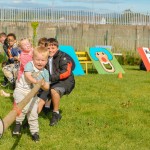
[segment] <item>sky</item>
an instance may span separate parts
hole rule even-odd
[[[0,0],[0,8],[42,8],[59,7],[70,8],[89,9],[106,10],[118,12],[121,12],[125,10],[129,9],[134,12],[150,12],[150,0]]]

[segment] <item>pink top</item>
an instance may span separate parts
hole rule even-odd
[[[20,67],[18,73],[18,80],[19,80],[24,71],[24,68],[26,64],[30,61],[32,61],[32,59],[33,55],[29,53],[27,53],[23,51],[22,51],[20,55]]]

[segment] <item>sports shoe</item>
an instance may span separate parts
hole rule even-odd
[[[52,115],[52,117],[50,121],[50,126],[53,126],[57,124],[57,122],[63,117],[61,115],[55,112],[53,112]]]
[[[10,83],[12,84],[10,85],[12,90],[16,89],[15,88],[15,82],[12,82],[14,83]]]
[[[46,116],[50,111],[50,108],[44,107],[43,107],[42,111],[43,111]]]
[[[32,140],[36,142],[38,142],[40,138],[39,139],[39,134],[38,133],[34,133],[32,136]]]
[[[21,133],[21,124],[18,122],[17,121],[13,131],[13,135],[20,135]]]
[[[3,87],[4,87],[8,86],[8,82],[4,81],[1,83],[2,88]]]

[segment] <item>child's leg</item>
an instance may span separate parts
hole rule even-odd
[[[28,106],[25,106],[23,110],[22,109],[22,113],[18,116],[16,118],[16,122],[18,122],[22,125],[23,120],[25,119],[25,115],[26,115],[28,110]]]
[[[38,95],[38,96],[40,99],[39,108],[38,109],[38,113],[40,113],[42,109],[46,102],[46,104],[47,105],[46,100],[47,102],[47,100],[49,97],[49,93],[50,95],[49,91],[45,91],[41,89],[40,88]],[[45,110],[45,107],[44,108]]]
[[[46,101],[46,103],[43,109],[44,114],[47,115],[51,110],[51,100],[47,100],[49,101]]]
[[[13,130],[13,135],[17,135],[21,134],[21,126],[26,114],[28,109],[27,110],[27,105],[22,111],[22,113],[18,116],[16,117],[16,121],[15,126]]]
[[[39,97],[38,99],[38,97],[34,97],[31,104],[30,103],[30,108],[28,113],[27,114],[28,121],[30,129],[31,134],[34,135],[34,134],[39,132],[38,116],[37,110],[38,110]]]
[[[2,72],[3,72],[5,77],[5,81],[9,81],[11,84],[13,81],[13,72],[14,64],[8,64],[10,65],[6,65],[6,66],[2,68]]]
[[[40,113],[44,105],[45,105],[45,101],[42,99],[40,99],[38,106],[38,115]]]
[[[49,100],[45,103],[45,107],[50,108],[51,102],[51,100]]]

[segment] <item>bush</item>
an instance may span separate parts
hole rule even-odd
[[[133,53],[129,52],[131,53],[128,52],[126,53],[121,56],[117,56],[116,58],[121,65],[140,65],[140,63],[141,59],[139,55],[136,54],[138,53],[132,52]]]

